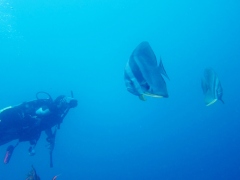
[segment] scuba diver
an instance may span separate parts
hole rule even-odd
[[[77,100],[73,98],[73,93],[71,92],[72,97],[62,95],[58,96],[54,101],[48,93],[44,92],[38,92],[36,95],[36,99],[31,101],[25,102],[15,106],[10,106],[0,110],[0,146],[9,142],[13,140],[19,140],[15,146],[12,145],[8,146],[4,160],[5,165],[9,162],[14,149],[20,142],[29,141],[30,143],[29,154],[34,156],[35,152],[34,149],[40,137],[42,131],[45,131],[49,145],[50,155],[50,167],[53,167],[52,158],[52,152],[54,148],[55,140],[57,129],[60,129],[60,125],[67,114],[71,108],[75,108],[77,105]],[[43,94],[47,95],[47,98],[39,98],[39,94]]]

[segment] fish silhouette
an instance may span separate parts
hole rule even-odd
[[[212,68],[206,68],[204,72],[204,77],[201,82],[201,84],[204,96],[205,96],[205,102],[206,106],[212,105],[213,104],[218,100],[219,100],[223,103],[225,102],[222,99],[223,94],[223,90],[219,79],[217,75]]]
[[[158,97],[162,97],[166,98],[168,97],[168,93],[165,80],[164,79],[162,75],[169,79],[163,66],[162,60],[160,57],[160,63],[158,64],[156,57],[153,51],[148,42],[144,41],[145,42],[140,43],[132,53],[127,64],[125,68],[124,75],[125,84],[128,91],[133,94],[137,96],[142,100],[145,100],[144,96]]]

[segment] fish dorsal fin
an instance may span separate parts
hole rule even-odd
[[[170,80],[165,70],[162,62],[162,58],[160,56],[160,62],[158,68],[162,75],[163,75],[169,80]]]
[[[136,57],[135,61],[136,61],[138,65],[139,63],[145,67],[145,66],[156,67],[157,67],[157,60],[155,55],[149,43],[145,41],[143,42],[141,42],[135,49],[131,55]]]

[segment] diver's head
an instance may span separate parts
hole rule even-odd
[[[57,109],[65,111],[63,110],[65,110],[69,108],[75,108],[78,104],[77,100],[71,97],[66,96],[62,95],[58,96],[55,100],[54,103]]]

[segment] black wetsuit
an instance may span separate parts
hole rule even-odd
[[[50,129],[57,124],[61,123],[61,112],[57,111],[52,101],[48,99],[38,99],[40,100],[35,100],[23,103],[17,106],[10,107],[2,110],[0,113],[0,145],[7,143],[15,139],[19,139],[19,141],[37,141],[40,136],[42,131],[45,131]],[[51,111],[48,115],[42,116],[35,113],[40,108],[47,108]]]

